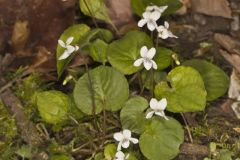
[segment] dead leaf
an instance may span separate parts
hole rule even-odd
[[[224,50],[221,49],[219,50],[220,54],[233,66],[240,74],[240,56],[236,54],[231,54],[227,52]]]
[[[237,40],[229,36],[224,34],[223,34],[218,33],[214,34],[214,40],[218,43],[225,49],[229,52],[233,54],[234,53],[239,54],[240,56],[240,41]]]
[[[240,96],[240,74],[234,69],[233,69],[230,79],[230,85],[228,93],[229,98],[236,99]]]
[[[28,22],[26,21],[16,21],[16,23],[15,23],[13,31],[11,40],[12,42],[12,47],[13,47],[15,51],[19,51],[24,49],[26,45],[29,35],[30,32],[28,28]]]
[[[117,27],[127,24],[130,22],[134,22],[135,21],[133,17],[132,9],[131,8],[130,1],[128,0],[106,0],[106,3],[108,10],[109,15],[113,22]]]
[[[176,10],[176,14],[183,15],[185,15],[187,13],[187,9],[190,8],[191,5],[190,0],[180,0],[180,1],[183,5],[177,12]]]
[[[234,102],[231,107],[232,107],[233,110],[238,119],[240,119],[240,102],[235,102]],[[239,101],[240,101],[240,96],[238,100]]]
[[[236,100],[237,101],[230,100],[233,102],[227,106],[231,106],[231,107],[238,119],[240,119],[240,101],[239,103],[240,97],[240,76],[239,72],[238,72],[234,69],[231,75],[230,84],[229,90],[228,93],[229,98]]]
[[[234,130],[238,133],[240,133],[240,128],[233,128],[233,130]]]
[[[191,0],[192,8],[194,12],[200,13],[212,16],[220,16],[226,18],[232,18],[232,12],[229,6],[229,2],[226,0]]]

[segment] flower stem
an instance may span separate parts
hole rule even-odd
[[[155,48],[157,49],[158,48],[159,38],[157,36],[156,43],[155,47],[156,46]]]
[[[151,86],[152,84],[151,89],[151,97],[154,97],[154,71],[152,67],[151,72]]]

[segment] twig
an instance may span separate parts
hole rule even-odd
[[[181,115],[183,119],[186,126],[186,127],[191,144],[192,142],[193,144],[193,139],[191,133],[188,123],[184,115],[184,113],[181,113]]]

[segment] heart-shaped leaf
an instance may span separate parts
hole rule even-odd
[[[108,44],[102,40],[101,39],[97,39],[88,46],[89,50],[89,53],[91,57],[92,57],[94,61],[103,63],[104,65],[107,61],[107,55],[106,51],[107,53]]]
[[[228,89],[229,85],[229,78],[224,71],[223,71],[218,67],[208,62],[207,61],[194,59],[195,60],[190,60],[183,63],[183,65],[192,67],[196,69],[201,75],[203,79],[207,93],[207,100],[210,101],[214,100],[224,95]]]
[[[74,38],[71,44],[71,45],[75,45],[79,43],[80,38],[84,37],[89,31],[90,29],[87,25],[83,24],[78,24],[80,25],[74,25],[65,30],[63,34],[61,35],[60,40],[64,41],[65,42],[69,37],[73,37]],[[65,68],[67,66],[74,56],[74,54],[73,54],[66,59],[62,60],[58,60],[60,56],[64,53],[65,49],[58,44],[57,49],[56,60],[57,58],[57,67],[58,77],[60,77],[62,75],[63,71]],[[82,45],[81,43],[79,47],[82,47],[83,43]]]
[[[176,11],[181,8],[182,4],[179,0],[131,0],[131,5],[134,12],[135,13],[139,16],[142,16],[142,14],[145,10],[147,6],[153,5],[160,6],[168,6],[167,10],[164,13],[164,15],[168,15],[175,12]]]
[[[152,79],[148,77],[151,77],[152,76],[152,72],[146,71],[148,70],[143,70],[141,73],[142,82],[144,86],[145,87],[150,90],[152,86]],[[162,72],[160,71],[154,70],[153,75],[154,73],[154,83],[156,84],[162,81],[165,81],[167,76],[167,73],[166,72]]]
[[[136,72],[140,70],[141,68],[133,66],[134,63],[136,59],[140,57],[140,51],[141,47],[146,46],[150,48],[153,44],[151,39],[146,33],[138,31],[130,31],[122,38],[110,44],[107,51],[107,55],[110,63],[112,66],[120,71],[125,74],[131,74]]]
[[[128,129],[136,133],[142,133],[144,130],[147,124],[149,124],[149,121],[145,118],[145,114],[143,112],[148,106],[148,102],[145,98],[138,96],[136,97],[134,97],[128,100],[121,111],[120,117],[122,126],[124,129]]]
[[[40,115],[45,122],[52,124],[59,124],[65,120],[66,120],[67,117],[66,116],[70,109],[70,101],[68,97],[68,96],[61,92],[57,91],[47,91],[43,92],[37,93],[37,104]]]
[[[112,24],[112,22],[107,12],[107,10],[106,6],[104,2],[104,0],[80,0],[79,3],[81,11],[87,16],[93,17],[95,18],[106,22]]]
[[[128,99],[129,93],[128,83],[127,80],[122,73],[113,68],[105,66],[100,66],[87,73],[86,73],[78,80],[74,89],[74,99],[78,108],[84,113],[90,115],[93,113],[93,106],[96,107],[95,113],[97,114],[99,113],[104,109],[111,111],[116,111],[122,108],[122,107]]]
[[[206,103],[206,93],[207,95],[204,85],[204,83],[200,75],[197,70],[196,70],[191,67],[179,66],[181,67],[177,67],[170,72],[167,77],[170,83],[170,85],[166,82],[160,82],[155,88],[155,95],[158,99],[165,98],[167,99],[168,103],[167,110],[171,111],[172,112],[189,112],[200,111],[204,110]]]
[[[150,125],[140,137],[140,148],[142,152],[145,157],[151,160],[170,160],[177,156],[179,152],[179,148],[180,144],[182,144],[184,140],[184,132],[180,123],[174,119],[172,117],[168,120],[156,118],[154,119],[153,119]]]
[[[160,70],[162,70],[166,68],[171,65],[173,61],[172,57],[172,53],[173,54],[175,53],[171,50],[166,48],[160,47],[156,49],[158,50],[157,51],[156,54],[154,58],[154,62],[155,61],[157,65],[157,69]]]
[[[92,42],[97,39],[100,39],[106,42],[110,42],[113,38],[113,35],[109,30],[101,28],[96,28],[90,31],[82,38],[81,38],[79,42],[82,43],[90,44]]]

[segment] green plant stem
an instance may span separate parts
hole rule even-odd
[[[153,41],[154,36],[153,38],[153,33],[155,32],[151,31],[151,38]]]
[[[151,72],[151,86],[152,84],[151,89],[151,97],[154,97],[154,69],[152,67]]]
[[[106,134],[106,120],[107,118],[105,106],[106,102],[105,104],[105,100],[104,99],[104,103],[103,107],[104,105],[103,110],[103,138],[102,145],[103,145],[105,140]]]
[[[94,120],[94,127],[98,130],[97,124],[96,113],[96,106],[95,99],[94,95],[95,95],[93,87],[93,83],[90,75],[88,66],[85,62],[85,66],[88,77],[90,88],[91,93],[92,97],[92,112]]]
[[[155,48],[157,49],[158,48],[159,38],[157,36]]]
[[[140,72],[137,73],[138,79],[138,80],[141,92],[140,91],[141,95],[144,89],[144,86]]]

